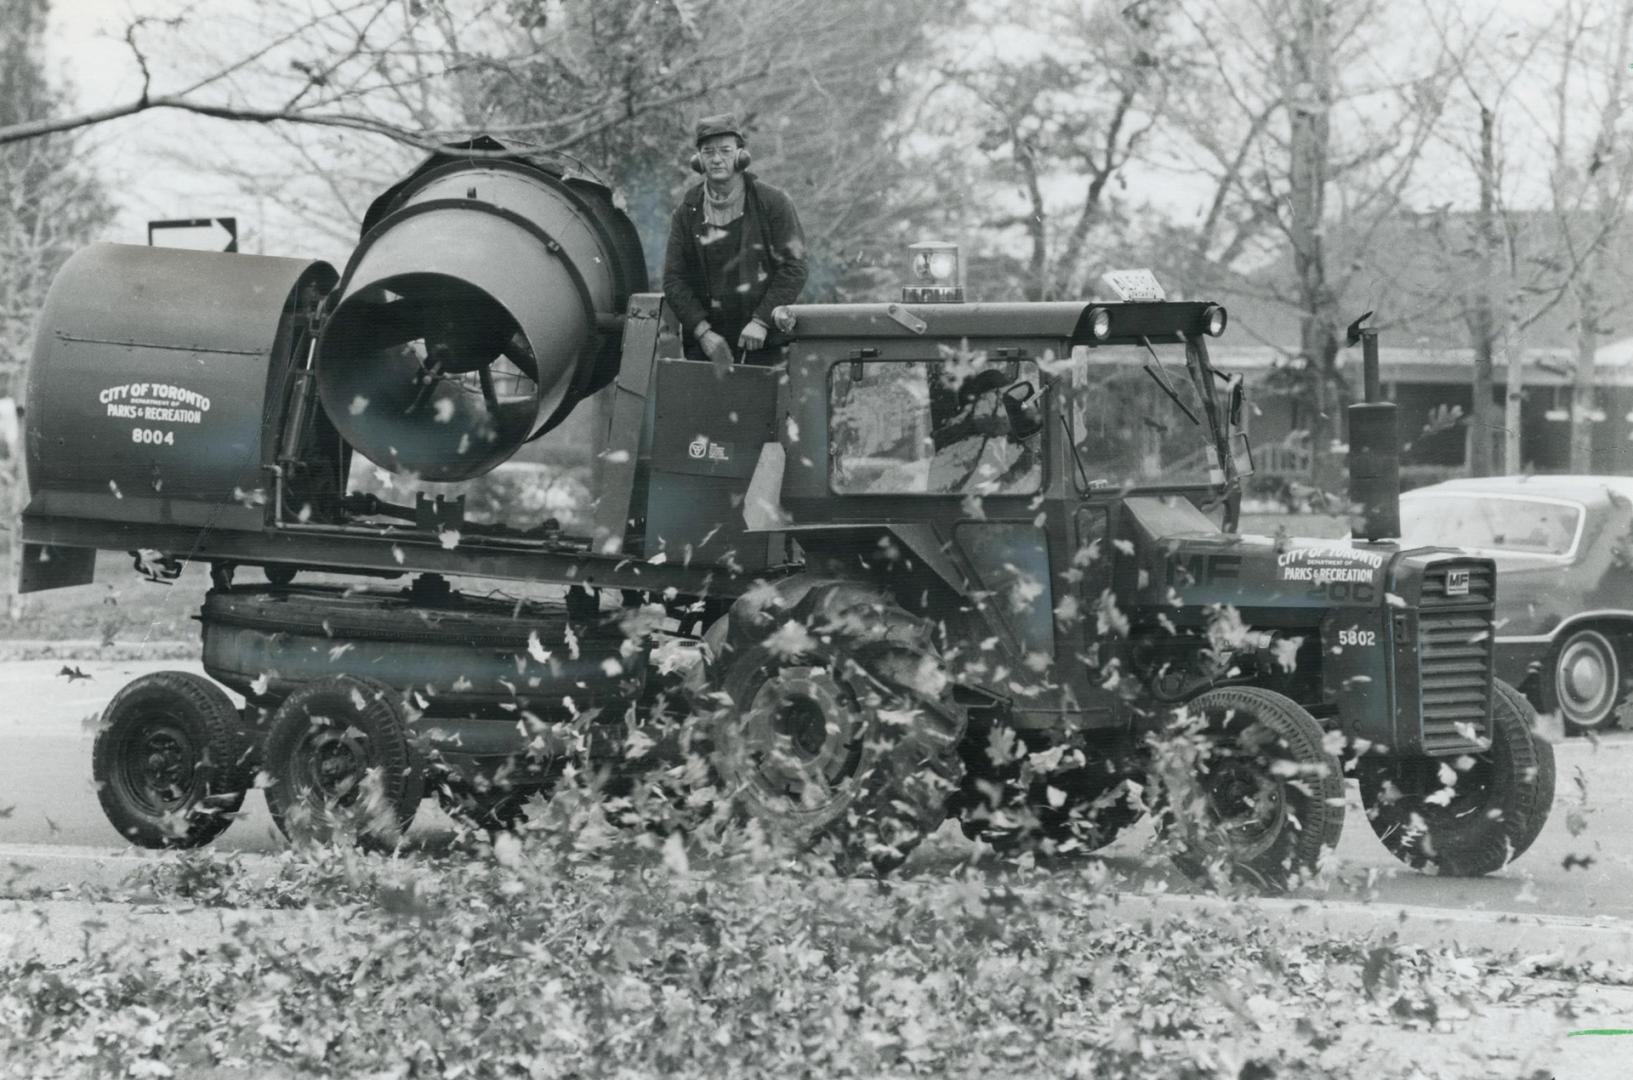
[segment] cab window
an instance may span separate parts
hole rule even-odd
[[[1039,366],[1031,361],[977,362],[954,360],[916,361],[859,361],[836,363],[830,375],[831,487],[838,494],[1021,495],[1036,493],[1042,485],[1042,435]]]

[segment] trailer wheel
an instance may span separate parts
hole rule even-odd
[[[339,674],[314,681],[294,691],[277,710],[265,745],[263,766],[271,781],[266,791],[268,806],[279,829],[293,842],[327,843],[350,838],[369,850],[389,850],[397,845],[410,825],[423,794],[424,772],[411,744],[397,692],[375,680]]]
[[[1158,831],[1178,844],[1173,859],[1188,876],[1206,877],[1209,865],[1223,859],[1232,878],[1272,891],[1284,891],[1315,871],[1324,850],[1337,845],[1344,818],[1343,776],[1339,763],[1325,750],[1323,729],[1305,709],[1285,696],[1259,687],[1214,688],[1188,703],[1187,711],[1202,719],[1205,741],[1196,777],[1168,776]]]
[[[1551,807],[1554,779],[1553,748],[1533,734],[1534,712],[1517,691],[1498,681],[1493,702],[1492,741],[1488,751],[1456,760],[1422,759],[1399,763],[1377,758],[1363,758],[1357,770],[1361,795],[1373,830],[1391,853],[1414,869],[1431,869],[1443,876],[1473,877],[1495,872],[1523,852],[1538,835]]]
[[[192,848],[208,842],[227,828],[242,805],[246,788],[238,762],[242,753],[238,712],[226,694],[207,678],[188,672],[164,671],[141,676],[124,686],[105,708],[92,751],[92,770],[102,808],[113,827],[131,842],[145,848]]]
[[[719,784],[739,815],[800,846],[824,849],[842,874],[869,868],[882,875],[893,869],[945,819],[947,801],[958,788],[964,766],[957,750],[965,723],[964,710],[953,702],[950,682],[927,625],[872,589],[848,583],[822,583],[808,589],[773,619],[777,630],[754,645],[733,647],[725,658],[704,745]],[[748,624],[765,625],[740,603],[728,616],[726,639],[747,637]],[[802,583],[783,583],[797,596]]]

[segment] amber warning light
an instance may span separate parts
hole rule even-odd
[[[964,301],[963,277],[958,244],[940,241],[923,241],[909,246],[912,257],[913,283],[903,287],[901,300],[905,303],[960,303]]]

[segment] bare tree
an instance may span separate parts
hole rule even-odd
[[[807,228],[813,271],[807,295],[832,298],[868,285],[878,246],[893,235],[901,201],[924,189],[900,166],[899,141],[908,134],[899,101],[926,36],[958,13],[961,4],[914,0],[882,7],[859,0],[597,0],[426,0],[335,3],[320,16],[295,21],[286,3],[133,24],[125,36],[156,85],[161,81],[154,57],[176,58],[163,79],[183,89],[151,96],[214,118],[270,122],[253,156],[223,148],[203,158],[194,144],[170,150],[174,160],[232,177],[246,194],[287,221],[349,245],[368,201],[422,150],[483,132],[528,150],[584,161],[615,182],[655,258],[678,190],[689,181],[690,121],[703,111],[739,111],[770,180],[793,189]]]
[[[1168,48],[1173,5],[1169,0],[1087,4],[1071,0],[1050,1],[1003,9],[962,29],[947,46],[932,128],[959,151],[974,143],[978,161],[951,161],[949,195],[961,184],[973,182],[981,193],[964,202],[965,214],[990,238],[1017,229],[1023,233],[1026,253],[1020,291],[1033,300],[1082,296],[1089,278],[1096,231],[1114,223],[1113,195],[1127,167],[1161,123],[1178,58]]]
[[[1197,82],[1175,110],[1176,127],[1185,137],[1164,152],[1168,166],[1207,179],[1213,196],[1193,237],[1187,268],[1193,287],[1227,287],[1274,301],[1298,313],[1300,328],[1298,350],[1279,375],[1302,406],[1312,447],[1316,485],[1329,491],[1337,486],[1330,449],[1338,432],[1337,411],[1351,393],[1340,369],[1339,328],[1348,320],[1339,307],[1359,275],[1375,264],[1373,246],[1406,204],[1409,187],[1443,111],[1449,70],[1441,53],[1415,42],[1404,48],[1389,21],[1390,0],[1340,4],[1327,0],[1187,0],[1179,6],[1193,38],[1188,51],[1200,61],[1192,73]],[[1285,276],[1262,268],[1284,254],[1290,263]]]
[[[1526,341],[1539,321],[1557,311],[1570,311],[1575,328],[1570,451],[1573,471],[1590,469],[1595,402],[1593,359],[1606,319],[1620,299],[1601,290],[1605,255],[1625,227],[1630,179],[1630,156],[1616,142],[1628,95],[1624,52],[1633,6],[1621,0],[1572,0],[1540,24],[1504,18],[1478,8],[1480,23],[1470,27],[1467,8],[1425,3],[1423,9],[1457,68],[1455,114],[1440,135],[1466,163],[1477,185],[1478,204],[1467,231],[1437,221],[1444,256],[1439,294],[1461,307],[1474,349],[1474,435],[1470,465],[1477,474],[1489,470],[1491,442],[1481,434],[1501,427],[1505,469],[1512,474],[1523,470],[1520,439]],[[1508,368],[1503,424],[1482,419],[1491,399],[1492,365],[1499,358]],[[1540,200],[1526,191],[1540,186],[1546,195]],[[1469,47],[1452,49],[1454,39]]]
[[[1573,302],[1576,342],[1571,415],[1570,470],[1585,473],[1592,469],[1592,424],[1596,413],[1594,361],[1610,299],[1600,294],[1606,251],[1626,217],[1633,180],[1633,163],[1620,130],[1630,91],[1627,59],[1633,31],[1633,0],[1566,0],[1555,22],[1559,63],[1553,98],[1553,122],[1547,135],[1553,162],[1550,191],[1566,288]],[[1580,113],[1584,99],[1595,104],[1586,141],[1574,137],[1572,122]]]
[[[64,260],[107,221],[111,210],[96,176],[84,166],[76,138],[66,133],[0,146],[0,398],[4,398],[9,419],[16,419],[12,400],[20,391],[18,375],[32,346],[35,321],[53,275]],[[42,40],[48,12],[46,0],[0,0],[0,125],[15,123],[24,117],[48,115],[60,107],[58,92],[47,82],[42,62]],[[20,613],[19,598],[11,586],[16,579],[16,545],[11,543],[10,524],[22,508],[15,503],[21,492],[19,446],[0,442],[0,493],[4,506],[6,537],[5,592],[8,619]]]
[[[1521,253],[1516,240],[1518,225],[1505,189],[1509,171],[1502,128],[1541,39],[1534,32],[1516,35],[1512,24],[1486,11],[1478,24],[1470,26],[1465,8],[1424,2],[1422,9],[1455,73],[1456,92],[1437,137],[1466,163],[1477,184],[1477,204],[1470,230],[1459,230],[1449,224],[1450,214],[1436,214],[1432,227],[1442,258],[1438,267],[1445,295],[1461,314],[1473,351],[1468,471],[1475,476],[1491,475],[1498,466],[1495,435],[1504,435],[1502,463],[1508,472],[1519,472],[1520,406],[1522,391],[1522,345],[1524,328]],[[1500,424],[1494,415],[1495,363],[1500,359],[1507,367],[1506,405]]]

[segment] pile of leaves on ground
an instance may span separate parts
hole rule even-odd
[[[593,806],[570,809],[566,828],[469,840],[439,853],[389,857],[333,848],[289,852],[251,874],[239,860],[205,851],[165,857],[131,883],[136,902],[263,911],[262,923],[224,927],[216,939],[178,942],[166,953],[114,941],[61,966],[0,960],[0,1076],[514,1076],[941,1076],[1228,1077],[1396,1075],[1342,1039],[1348,1028],[1447,1030],[1486,1004],[1528,992],[1498,964],[1399,944],[1309,938],[1268,922],[1251,910],[1160,923],[1121,912],[1096,862],[1039,872],[968,865],[955,872],[877,880],[846,879],[767,845],[752,831],[706,852],[674,835],[611,827]]]

